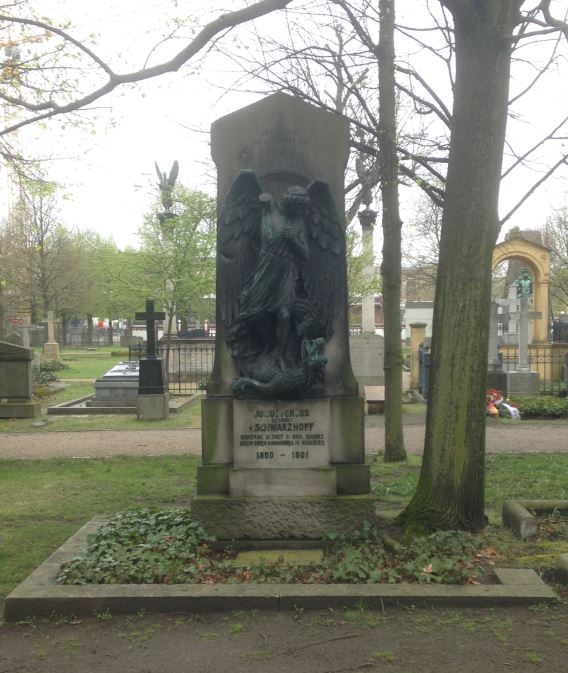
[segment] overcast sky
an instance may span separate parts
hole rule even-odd
[[[214,57],[206,58],[202,72],[169,75],[132,87],[125,88],[98,103],[96,114],[84,113],[95,121],[91,130],[68,128],[62,131],[59,124],[50,125],[38,135],[38,129],[27,128],[22,134],[23,149],[40,147],[42,152],[56,157],[50,176],[64,184],[67,197],[63,209],[64,221],[70,226],[95,229],[104,235],[111,235],[120,246],[136,244],[135,233],[157,194],[154,160],[167,172],[175,158],[180,162],[180,183],[215,194],[214,176],[209,155],[207,130],[216,118],[250,103],[259,97],[236,91],[226,95],[211,83],[231,81],[223,71],[227,64]],[[98,33],[96,51],[120,72],[140,67],[151,48],[165,36],[169,29],[168,17],[193,11],[201,19],[216,16],[216,8],[224,6],[220,1],[180,0],[177,9],[173,0],[106,0],[95,4],[72,0],[42,0],[41,5],[52,17],[72,19],[72,34],[81,39],[92,32]],[[553,69],[535,94],[524,102],[511,132],[527,146],[544,124],[568,112],[567,77]],[[551,207],[562,205],[566,191],[566,171],[539,191],[508,224],[528,228],[541,227]],[[528,169],[505,183],[502,189],[502,214],[508,210],[521,192],[538,177]],[[528,64],[514,73],[513,90],[531,75],[533,65]],[[153,56],[156,61],[179,49],[181,41],[163,45]],[[406,218],[412,208],[407,189],[402,195]],[[532,166],[542,172],[547,165],[547,157]],[[224,3],[231,8],[242,6],[242,2]],[[557,8],[564,3],[556,0]]]

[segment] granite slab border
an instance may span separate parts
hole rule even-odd
[[[558,598],[533,570],[495,569],[497,584],[459,586],[402,584],[334,585],[241,584],[235,585],[87,585],[81,586],[56,584],[56,576],[61,564],[80,554],[86,547],[87,539],[105,520],[101,517],[95,517],[70,538],[13,591],[7,597],[5,603],[5,619],[12,622],[35,616],[63,615],[90,616],[107,611],[113,614],[129,614],[143,610],[148,613],[233,611],[239,609],[263,609],[284,610],[296,607],[311,608],[342,608],[363,602],[368,608],[381,608],[387,605],[420,605],[454,607],[488,607],[555,602]]]
[[[77,406],[94,397],[94,394],[85,396],[48,406],[47,411],[47,415],[96,415],[127,414],[136,415],[137,411],[137,406],[125,407],[87,407]],[[170,397],[169,406],[169,414],[177,413],[188,404],[202,395],[202,393],[197,393],[184,397]]]
[[[557,509],[568,514],[568,500],[539,500],[517,499],[511,499],[504,502],[502,510],[502,519],[505,526],[513,530],[516,535],[522,539],[526,539],[537,536],[538,530],[538,517],[532,514],[533,510],[539,514],[549,513]]]
[[[534,537],[538,534],[538,515],[551,512],[557,509],[564,513],[568,513],[568,500],[518,500],[512,499],[504,502],[502,512],[502,516],[504,525],[510,528],[520,538],[524,540]],[[555,566],[560,580],[568,585],[568,554],[562,554],[557,557]],[[533,510],[537,515],[532,514]]]

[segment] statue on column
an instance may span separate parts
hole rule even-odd
[[[164,213],[171,213],[171,209],[173,206],[173,199],[172,194],[179,172],[179,165],[177,159],[173,164],[168,176],[165,171],[162,173],[156,161],[155,164],[156,172],[159,179],[158,186],[160,191],[162,204],[164,208]]]

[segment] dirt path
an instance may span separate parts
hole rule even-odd
[[[219,673],[225,671],[233,673],[354,673],[361,671],[392,673],[479,673],[526,673],[539,670],[560,672],[566,670],[566,635],[568,631],[568,608],[564,605],[539,609],[513,607],[485,611],[472,609],[437,610],[388,608],[373,612],[362,606],[352,610],[269,612],[254,611],[194,616],[184,614],[122,617],[105,613],[93,618],[0,626],[0,672],[40,673]]]
[[[65,457],[88,458],[122,455],[201,454],[201,433],[200,429],[156,430],[14,433],[0,433],[0,459],[24,459]],[[487,452],[494,453],[568,452],[568,423],[559,421],[504,424],[497,421],[488,421],[486,434]],[[412,453],[421,453],[424,439],[424,419],[411,417],[405,425],[405,442],[407,450]],[[365,439],[367,453],[375,453],[384,449],[384,430],[381,419],[370,418],[366,424]]]

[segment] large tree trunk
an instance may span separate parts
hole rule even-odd
[[[383,252],[381,271],[383,280],[384,330],[385,414],[385,451],[384,458],[386,462],[402,461],[406,459],[404,444],[402,418],[402,356],[400,300],[401,292],[401,223],[399,211],[398,178],[398,162],[396,140],[396,113],[394,55],[394,25],[395,13],[394,0],[380,0],[379,5],[381,19],[378,51],[379,75],[379,130],[380,174],[382,202]]]
[[[455,28],[456,74],[452,130],[445,202],[443,215],[433,328],[431,373],[423,466],[416,494],[401,518],[408,529],[476,529],[484,527],[484,473],[486,382],[492,252],[499,232],[498,198],[507,113],[511,52],[511,38],[521,0],[443,0],[443,4],[453,13]]]

